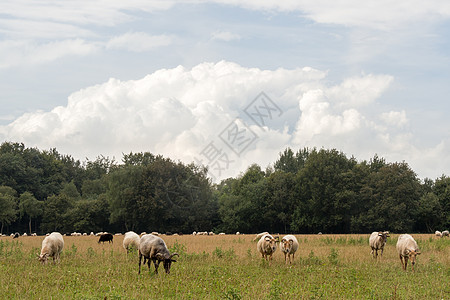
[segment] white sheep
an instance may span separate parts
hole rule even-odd
[[[172,261],[173,262],[177,261],[173,259],[174,255],[179,256],[178,253],[169,254],[170,253],[164,241],[159,237],[149,234],[148,234],[141,237],[139,249],[139,270],[138,274],[140,274],[142,257],[144,257],[144,264],[147,262],[150,271],[150,260],[152,260],[154,264],[155,268],[155,272],[157,275],[159,265],[162,260],[163,262],[164,268],[167,274],[169,274]]]
[[[280,242],[275,238],[269,234],[264,234],[260,239],[257,244],[257,250],[261,253],[262,257],[263,258],[267,260],[272,260],[272,256],[276,250],[277,248],[276,243]]]
[[[280,245],[280,250],[284,253],[285,257],[285,258],[286,265],[288,260],[291,265],[291,254],[292,256],[292,260],[293,262],[295,256],[295,252],[298,250],[299,244],[295,236],[291,235],[287,235],[282,238]]]
[[[42,243],[41,253],[40,253],[39,257],[39,261],[43,263],[44,264],[46,264],[48,260],[48,257],[53,257],[53,262],[59,261],[60,255],[64,246],[64,242],[63,237],[59,232],[52,232],[50,235],[45,237]]]
[[[256,237],[251,241],[259,241],[259,239],[263,236],[267,234],[269,234],[269,232],[263,232],[256,235]]]
[[[371,253],[375,259],[377,258],[378,254],[378,250],[382,250],[380,256],[382,256],[387,239],[387,237],[390,237],[389,233],[390,232],[387,231],[383,232],[373,232],[369,238],[369,246],[372,248]]]
[[[442,232],[442,237],[445,237],[443,236],[448,237],[450,234],[448,230],[447,230],[446,230]]]
[[[416,242],[412,236],[408,234],[403,234],[398,237],[398,239],[396,247],[398,253],[402,264],[402,268],[406,271],[408,260],[409,259],[411,260],[413,273],[414,271],[414,267],[416,259],[416,256],[421,254],[421,253],[418,246]]]
[[[439,231],[435,231],[435,236],[440,237],[442,237],[442,233]]]
[[[139,249],[140,242],[140,238],[138,234],[132,231],[130,231],[125,233],[123,241],[123,248],[128,251],[127,252],[128,254],[131,250],[133,246],[135,249]]]

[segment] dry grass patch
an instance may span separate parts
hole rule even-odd
[[[172,267],[170,276],[162,272],[156,275],[145,266],[141,275],[137,275],[138,267],[137,251],[129,256],[122,247],[123,236],[114,236],[114,243],[97,244],[98,236],[64,237],[65,243],[60,264],[43,266],[38,263],[36,256],[44,237],[21,237],[15,241],[9,237],[0,238],[0,299],[105,299],[212,299],[316,299],[320,298],[351,299],[450,299],[449,286],[441,283],[447,282],[450,275],[450,239],[438,239],[430,235],[413,235],[424,253],[418,258],[416,273],[402,271],[399,259],[395,250],[397,235],[392,234],[388,240],[382,260],[376,261],[371,257],[368,242],[369,235],[296,235],[300,245],[293,264],[287,266],[280,251],[276,252],[271,264],[262,260],[253,241],[254,235],[196,236],[162,236],[171,250],[180,252],[180,258]]]

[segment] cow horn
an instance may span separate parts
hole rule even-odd
[[[174,253],[170,255],[169,259],[172,259],[174,255],[175,257],[175,255],[178,256],[180,255],[178,253]]]

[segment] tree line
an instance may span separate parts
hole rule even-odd
[[[21,232],[35,232],[39,234],[54,231],[65,233],[106,231],[115,232],[135,231],[184,232],[201,231],[246,232],[251,233],[263,231],[301,233],[365,233],[377,230],[389,230],[393,232],[431,232],[448,228],[450,223],[450,177],[443,175],[435,180],[426,179],[422,182],[406,162],[389,163],[376,155],[368,161],[358,161],[335,149],[301,149],[296,152],[289,148],[281,152],[277,160],[264,170],[257,164],[252,165],[243,173],[236,177],[223,180],[216,185],[210,181],[207,168],[193,164],[187,164],[147,152],[123,154],[121,164],[103,155],[82,163],[68,155],[62,155],[55,149],[43,150],[28,148],[22,143],[4,142],[0,147],[0,220],[2,233]]]

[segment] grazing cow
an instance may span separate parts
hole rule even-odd
[[[414,273],[414,267],[416,260],[416,256],[421,254],[421,253],[418,246],[416,242],[412,236],[408,234],[403,234],[399,236],[398,241],[396,247],[398,253],[402,264],[402,268],[406,271],[407,267],[408,259],[410,259],[412,264],[412,269]]]
[[[373,232],[369,238],[369,245],[372,249],[371,253],[375,259],[377,258],[378,254],[378,250],[381,250],[380,257],[382,256],[387,239],[387,237],[391,237],[390,236],[388,231],[380,232],[382,231],[378,232]]]
[[[101,235],[100,236],[98,242],[98,243],[102,242],[103,243],[107,241],[107,242],[112,243],[113,243],[113,235],[109,233],[105,233]]]
[[[291,235],[287,235],[282,238],[280,245],[280,250],[284,253],[285,257],[285,261],[287,265],[288,259],[290,264],[291,264],[291,254],[292,256],[292,260],[293,262],[295,256],[295,252],[298,250],[299,244],[295,236]]]
[[[267,260],[272,260],[272,256],[275,251],[276,251],[277,247],[276,243],[280,242],[279,241],[277,236],[277,238],[272,237],[270,234],[265,234],[267,235],[262,236],[258,242],[257,245],[257,250],[261,253],[262,257],[263,258]]]
[[[45,237],[42,243],[41,253],[38,258],[39,260],[42,264],[46,264],[48,260],[48,257],[53,257],[53,261],[55,262],[59,261],[60,253],[61,253],[64,246],[64,242],[63,237],[59,232],[54,232],[47,236]]]
[[[129,253],[133,246],[137,251],[139,248],[140,242],[140,238],[138,234],[132,231],[128,231],[130,232],[126,232],[124,237],[123,244],[123,248]]]
[[[147,259],[148,269],[150,270],[150,262],[153,261],[155,268],[155,273],[158,274],[158,269],[160,262],[163,262],[164,268],[167,274],[169,274],[172,262],[177,262],[172,258],[175,256],[179,256],[178,253],[170,253],[164,241],[159,237],[149,234],[148,234],[141,237],[139,249],[139,269],[138,274],[140,274],[142,257],[144,257],[144,265]]]

